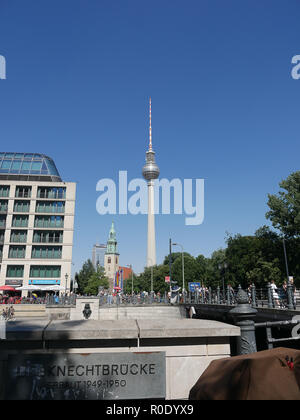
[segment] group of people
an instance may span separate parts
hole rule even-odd
[[[278,288],[274,280],[271,283],[272,298],[276,306],[280,307],[284,306],[284,301],[288,300],[287,299],[288,288],[288,284],[285,280],[281,288]],[[294,306],[296,306],[296,289],[293,278],[292,280],[291,278],[290,283],[290,284],[292,288],[292,297]]]
[[[6,321],[9,320],[13,320],[15,315],[15,311],[13,306],[9,306],[9,307],[4,308],[1,315],[2,319]]]
[[[0,293],[0,304],[13,305],[18,304],[22,304],[41,303],[45,303],[45,298],[39,297],[35,294],[31,294],[31,296],[27,297],[15,296],[1,295]]]
[[[151,295],[148,291],[144,291],[136,293],[134,291],[133,294],[124,293],[121,291],[115,292],[111,292],[107,290],[101,290],[98,295],[100,298],[100,302],[106,303],[110,305],[115,303],[119,304],[123,303],[127,303],[136,301],[138,303],[143,303],[149,299]],[[153,291],[152,295],[152,299],[159,303],[163,300],[160,292],[154,293]]]
[[[22,298],[19,296],[14,296],[4,295],[0,294],[0,304],[11,304],[9,305],[17,304],[21,303]]]
[[[287,306],[288,296],[288,285],[287,280],[283,282],[282,286],[277,286],[275,281],[273,280],[270,284],[271,293],[271,297],[275,307],[281,308],[285,308]],[[297,299],[297,292],[293,279],[290,280],[290,281],[292,297],[294,307],[296,307]],[[252,301],[252,284],[250,284],[248,288],[248,292],[249,302],[250,304]]]

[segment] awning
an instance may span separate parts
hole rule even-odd
[[[0,287],[0,291],[14,291],[18,289],[14,288],[16,287],[10,286],[5,285]]]
[[[57,285],[55,286],[48,286],[45,288],[43,288],[43,290],[52,291],[65,291],[65,287]]]
[[[19,287],[18,287],[14,290],[21,291],[33,291],[46,290],[40,286],[26,285],[25,286]]]

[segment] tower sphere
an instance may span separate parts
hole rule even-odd
[[[147,151],[146,154],[146,163],[143,167],[142,172],[144,178],[149,181],[153,179],[157,179],[159,177],[160,171],[158,166],[155,161],[155,152],[153,151]]]

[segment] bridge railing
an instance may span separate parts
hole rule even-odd
[[[65,294],[64,294],[60,296],[54,295],[48,295],[45,299],[45,304],[48,306],[60,305],[61,306],[75,306],[76,304],[76,295],[74,294],[69,295]]]
[[[298,304],[300,304],[300,300],[294,292],[292,287],[288,285],[286,289],[282,287],[277,288],[276,293],[272,288],[271,284],[268,284],[266,288],[258,288],[253,284],[247,289],[248,300],[252,307],[266,307],[274,309],[284,309],[295,310]],[[240,288],[236,289],[228,286],[224,289],[219,287],[215,289],[209,288],[201,288],[193,292],[187,292],[182,294],[180,298],[182,303],[191,304],[208,304],[234,306],[237,304],[237,294]]]
[[[120,294],[114,296],[110,294],[101,294],[99,297],[99,306],[110,305],[145,305],[172,304],[196,304],[237,306],[237,295],[240,288],[233,289],[230,285],[224,288],[217,287],[216,289],[208,288],[201,288],[192,292],[187,291],[176,293],[166,293],[162,294],[158,293],[140,293],[132,295]],[[265,307],[275,309],[284,309],[295,310],[300,303],[300,296],[294,294],[293,288],[289,285],[286,289],[282,288],[278,288],[275,294],[270,283],[264,288],[258,288],[253,284],[247,289],[248,300],[252,307]],[[76,305],[76,294],[69,295],[63,294],[60,296],[48,295],[47,297],[35,299],[32,298],[22,299],[22,303],[42,303],[48,306],[55,305],[71,306]]]
[[[144,294],[124,295],[120,294],[115,296],[109,294],[105,295],[99,296],[99,306],[112,305],[149,305],[153,304],[157,305],[162,304],[167,304],[171,303],[168,294],[166,293],[162,295],[158,294],[154,294],[148,293],[149,294]]]

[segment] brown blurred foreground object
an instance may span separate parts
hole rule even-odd
[[[300,400],[300,351],[286,348],[277,348],[272,350],[262,351],[257,353],[216,360],[211,363],[190,391],[189,399],[194,400]]]

